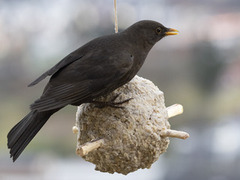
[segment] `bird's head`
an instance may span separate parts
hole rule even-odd
[[[147,20],[143,20],[134,24],[127,29],[125,31],[131,35],[129,36],[134,36],[140,38],[145,41],[149,43],[151,45],[153,45],[164,37],[167,36],[172,35],[176,35],[178,34],[178,30],[171,28],[167,28],[161,24],[155,21]]]

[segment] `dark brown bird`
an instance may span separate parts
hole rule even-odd
[[[176,35],[178,31],[174,29],[165,27],[161,24],[154,21],[145,20],[136,23],[120,33],[100,37],[93,40],[71,53],[50,69],[30,84],[29,86],[33,86],[48,76],[52,76],[51,77],[43,92],[42,96],[30,106],[31,112],[22,119],[19,123],[14,126],[8,134],[8,147],[10,150],[10,154],[14,162],[50,117],[51,115],[67,105],[71,105],[78,106],[83,103],[94,102],[94,99],[98,97],[109,93],[128,82],[135,76],[143,64],[150,50],[156,42],[168,35]],[[114,106],[114,102],[109,102],[109,105]]]

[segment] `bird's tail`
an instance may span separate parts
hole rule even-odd
[[[11,129],[7,136],[8,140],[8,147],[10,150],[10,157],[14,158],[13,159],[13,162],[18,158],[25,148],[35,136],[42,127],[45,124],[52,114],[59,110],[59,109],[55,110],[52,110],[43,112],[39,112],[35,110],[32,111],[27,115],[18,123]]]

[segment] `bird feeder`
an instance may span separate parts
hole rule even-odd
[[[162,153],[166,152],[170,141],[169,137],[184,139],[188,138],[189,134],[185,132],[170,129],[170,125],[168,119],[183,112],[183,107],[178,104],[165,108],[164,95],[151,81],[137,76],[135,76],[130,82],[112,92],[112,93],[97,99],[97,101],[105,102],[117,97],[115,101],[117,102],[132,98],[131,100],[121,105],[123,108],[118,108],[108,107],[100,108],[91,103],[82,104],[78,109],[76,116],[76,124],[73,128],[73,132],[77,134],[77,146],[76,153],[87,161],[94,163],[97,167],[94,169],[104,172],[113,173],[115,172],[125,174],[135,171],[141,168],[150,168],[153,163],[157,160]]]

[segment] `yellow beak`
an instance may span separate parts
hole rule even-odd
[[[178,35],[178,33],[179,31],[175,29],[171,28],[170,27],[166,33],[165,31],[165,34],[166,36],[171,35]]]

